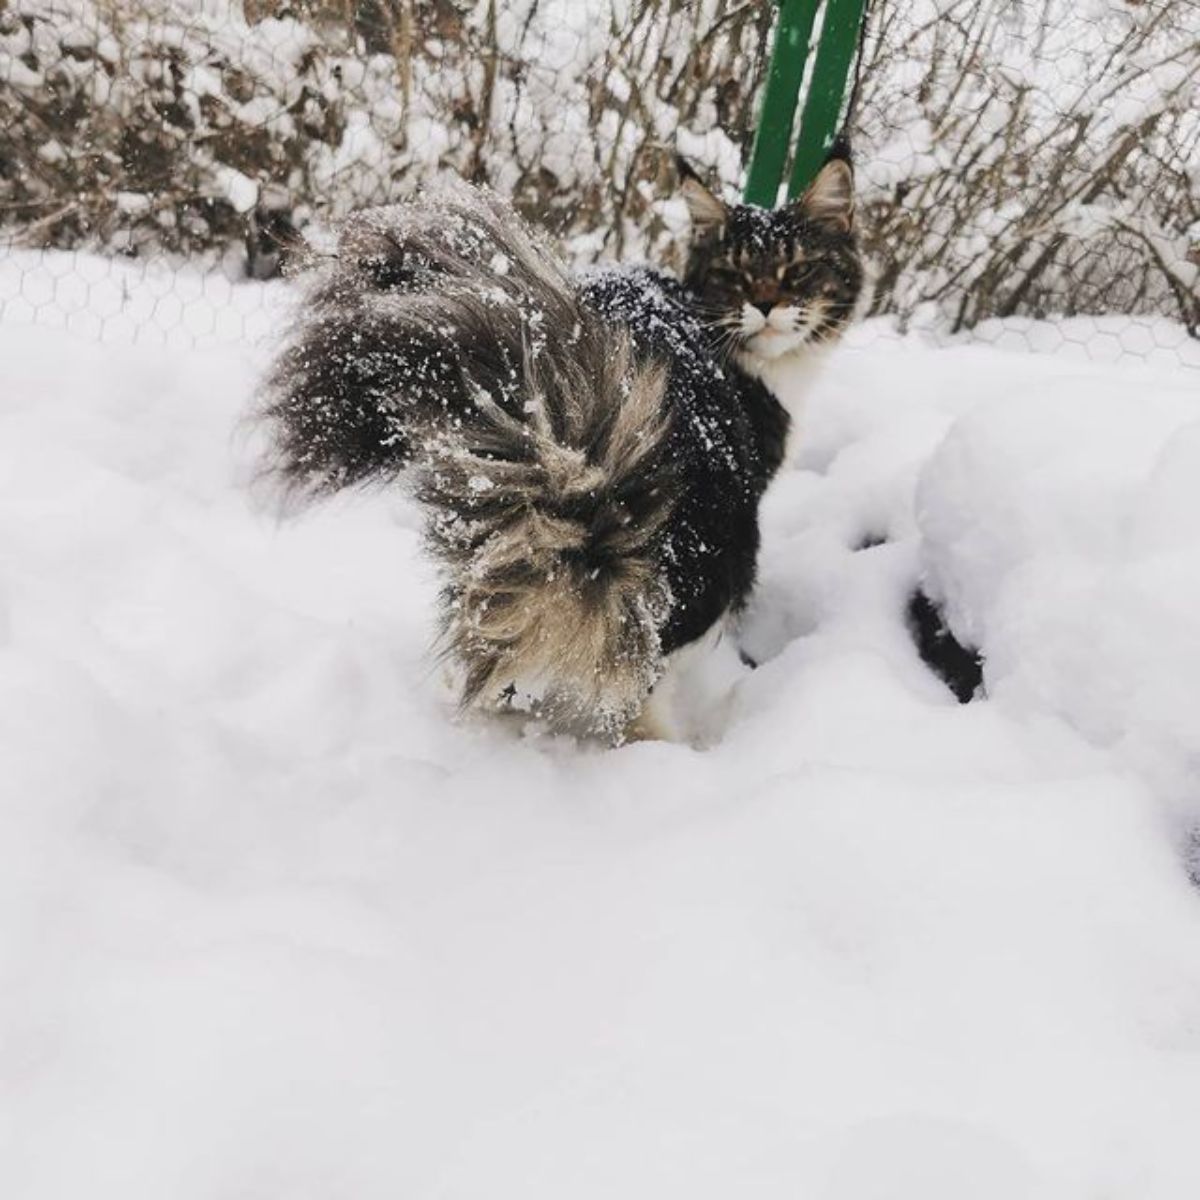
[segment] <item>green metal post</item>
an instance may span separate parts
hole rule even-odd
[[[788,193],[790,200],[799,196],[813,180],[836,136],[850,68],[857,49],[866,0],[826,0],[826,10],[817,48],[814,66],[802,113]]]
[[[800,86],[802,82],[812,28],[820,0],[778,0],[780,10],[772,55],[744,193],[744,202],[770,208],[775,205],[789,147]]]

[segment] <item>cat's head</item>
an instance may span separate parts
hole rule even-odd
[[[727,206],[707,188],[687,164],[680,160],[681,190],[691,216],[693,234],[685,280],[698,297],[702,315],[719,339],[749,364],[776,359],[837,338],[851,318],[863,286],[863,272],[854,235],[853,175],[845,149],[836,149],[805,193],[796,202],[772,211],[748,205]]]

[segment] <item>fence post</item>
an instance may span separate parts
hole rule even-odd
[[[787,155],[813,24],[820,0],[777,0],[780,12],[744,194],[745,202],[769,208],[775,205]]]
[[[817,11],[824,9],[813,67],[799,126],[788,191],[789,199],[801,194],[815,176],[835,138],[849,71],[859,40],[867,0],[777,0],[780,12],[744,194],[744,202],[770,208],[776,203],[788,153]]]
[[[859,41],[866,0],[825,0],[825,12],[813,70],[802,113],[788,193],[791,200],[803,193],[821,166],[838,132],[838,124],[850,69]]]

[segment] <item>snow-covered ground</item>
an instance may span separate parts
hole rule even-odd
[[[416,515],[396,496],[348,499],[281,526],[248,500],[241,415],[265,350],[260,338],[197,349],[126,344],[138,325],[58,330],[25,322],[50,304],[8,307],[0,335],[0,1006],[0,1194],[19,1200],[433,1200],[743,1197],[868,1200],[1190,1200],[1200,1193],[1200,893],[1188,880],[1188,835],[1200,814],[1200,375],[1186,367],[857,335],[814,395],[802,466],[779,481],[766,505],[762,587],[744,637],[764,665],[744,679],[726,736],[710,751],[650,742],[607,751],[494,724],[455,723],[428,653],[435,583],[419,554]],[[919,575],[987,654],[987,699],[961,708],[917,659],[903,625],[904,598]],[[218,286],[211,324],[278,314],[279,292]],[[128,274],[121,302],[160,312],[149,284]]]

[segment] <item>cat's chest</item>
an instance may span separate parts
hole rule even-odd
[[[802,441],[805,415],[810,395],[826,365],[828,351],[820,347],[809,347],[780,359],[766,360],[747,354],[739,355],[739,366],[748,375],[762,383],[783,408],[789,418],[782,456],[783,466],[795,462]]]

